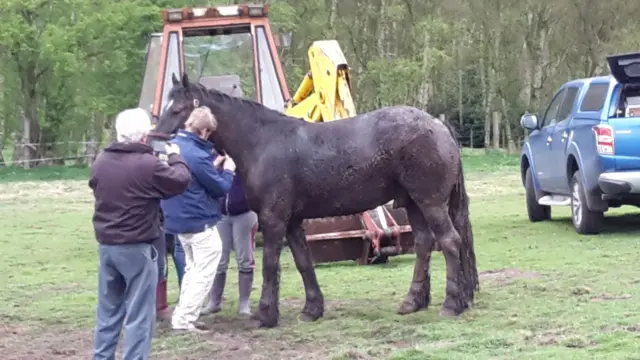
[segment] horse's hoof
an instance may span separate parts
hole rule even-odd
[[[420,310],[420,307],[413,301],[409,301],[405,300],[401,305],[398,310],[397,313],[401,315],[405,315],[407,314],[414,313]]]
[[[258,315],[255,314],[250,317],[250,322],[253,328],[259,329],[260,328],[271,328],[276,327],[278,322],[277,320],[273,320],[269,321],[262,318]]]
[[[313,315],[308,313],[302,312],[299,317],[300,320],[306,322],[313,322],[318,320],[321,316],[319,315]]]
[[[439,316],[443,318],[454,318],[458,316],[458,314],[453,310],[443,307],[440,311]]]

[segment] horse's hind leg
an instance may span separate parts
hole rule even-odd
[[[462,239],[454,227],[448,212],[448,208],[446,203],[440,205],[422,204],[418,204],[423,214],[426,221],[433,232],[437,243],[442,251],[446,261],[447,271],[447,275],[446,296],[440,314],[442,316],[457,316],[467,309],[472,299],[470,299],[464,290],[466,287],[466,278],[462,268],[460,255],[462,244]]]
[[[286,222],[281,220],[280,218],[270,211],[262,211],[259,218],[262,225],[263,241],[263,267],[262,271],[263,279],[262,291],[260,300],[258,310],[252,317],[258,327],[275,327],[279,319],[279,299],[280,265],[280,257],[284,238],[286,231]]]
[[[287,229],[287,240],[290,248],[297,268],[302,278],[305,290],[305,305],[299,318],[304,321],[315,321],[324,315],[324,304],[323,295],[320,289],[317,279],[310,250],[307,244],[303,226],[301,220],[291,220]]]
[[[431,256],[435,243],[435,239],[421,211],[412,200],[408,200],[404,205],[406,209],[414,238],[416,256],[416,260],[412,282],[408,293],[398,311],[399,314],[406,314],[415,312],[428,307],[430,300],[430,264]]]

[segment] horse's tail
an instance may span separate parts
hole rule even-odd
[[[476,258],[474,248],[474,242],[472,228],[469,215],[469,199],[465,188],[463,168],[461,158],[459,158],[457,166],[458,168],[458,178],[454,187],[450,195],[449,204],[449,215],[457,232],[461,238],[460,258],[462,275],[464,283],[461,290],[462,294],[470,306],[473,301],[475,291],[479,290],[479,281],[476,263]],[[444,122],[459,147],[458,143],[456,131],[450,123]]]

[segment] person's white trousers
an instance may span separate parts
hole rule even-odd
[[[208,227],[202,233],[184,234],[179,234],[178,238],[184,250],[186,265],[179,298],[179,302],[174,311],[172,318],[172,327],[175,329],[186,329],[198,319],[203,304],[213,283],[216,272],[220,261],[222,250],[222,242],[216,227]]]

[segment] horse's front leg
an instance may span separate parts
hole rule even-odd
[[[262,211],[259,218],[262,226],[263,242],[263,267],[262,271],[263,279],[262,291],[258,311],[252,316],[255,326],[271,328],[277,326],[279,318],[279,293],[280,271],[280,257],[284,238],[286,231],[286,223],[268,211]]]
[[[310,250],[307,244],[302,221],[297,219],[290,221],[286,234],[288,243],[290,248],[297,268],[302,278],[305,290],[305,305],[299,318],[304,321],[315,321],[324,315],[324,299],[317,280],[312,257]]]

